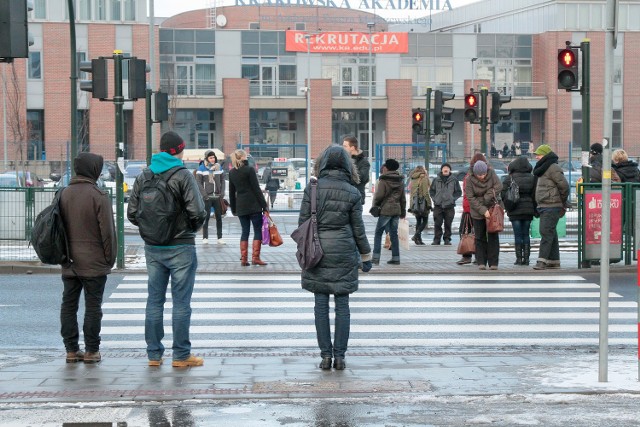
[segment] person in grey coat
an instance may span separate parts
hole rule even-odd
[[[317,339],[322,359],[319,368],[324,369],[331,369],[333,357],[333,367],[337,370],[345,369],[345,356],[349,339],[350,323],[349,295],[358,290],[358,271],[361,264],[364,272],[371,270],[371,249],[366,235],[362,214],[361,194],[355,186],[358,179],[357,172],[347,152],[340,146],[332,145],[322,152],[315,163],[317,182],[317,222],[320,243],[325,255],[315,267],[302,271],[301,284],[303,289],[313,293],[315,297],[314,313]],[[310,185],[304,191],[299,217],[299,226],[311,216]],[[334,294],[335,312],[335,336],[332,344],[329,317],[329,298]]]
[[[535,178],[535,200],[537,204],[537,212],[540,218],[540,232],[541,238],[537,263],[533,268],[537,270],[560,268],[560,261],[559,242],[556,227],[560,218],[564,216],[570,189],[562,170],[558,164],[558,156],[554,153],[549,145],[544,144],[539,146],[534,152],[537,162],[533,170],[533,174]]]
[[[462,196],[462,191],[459,182],[455,177],[451,175],[451,167],[447,162],[441,165],[441,170],[431,185],[429,192],[433,203],[434,235],[433,245],[439,245],[442,237],[445,245],[451,245],[451,227],[455,214],[455,201]],[[444,224],[444,236],[443,233],[443,222]]]

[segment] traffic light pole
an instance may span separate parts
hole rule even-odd
[[[70,34],[70,50],[71,68],[70,72],[71,88],[70,92],[71,122],[71,158],[69,164],[71,164],[70,170],[71,176],[75,176],[75,171],[72,162],[77,156],[78,152],[77,129],[77,56],[74,4],[73,0],[68,0],[68,10]]]
[[[431,126],[430,111],[432,88],[428,87],[427,89],[426,98],[425,124],[425,168],[427,172],[427,177],[429,176],[430,148]]]
[[[582,101],[582,139],[581,143],[582,167],[582,175],[584,184],[589,182],[589,172],[588,161],[591,137],[590,136],[590,41],[586,39],[579,45],[582,52],[582,85],[581,89]]]
[[[487,137],[486,135],[488,126],[487,109],[488,89],[486,87],[482,87],[480,91],[481,105],[480,104],[481,112],[480,116],[481,134],[481,152],[487,157]]]
[[[124,160],[123,149],[124,151],[124,132],[123,111],[124,101],[122,83],[122,52],[117,50],[113,54],[114,64],[114,97],[113,99],[115,107],[115,135],[116,143],[115,152],[116,162],[122,164]],[[119,165],[116,169],[116,224],[118,248],[117,249],[117,269],[124,269],[124,214],[123,175]]]
[[[152,150],[152,127],[153,123],[152,116],[152,108],[151,104],[152,98],[152,89],[147,88],[145,92],[146,110],[146,158],[147,166],[149,166],[151,162]]]

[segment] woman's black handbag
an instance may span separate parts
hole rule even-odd
[[[374,217],[379,217],[381,212],[381,206],[372,206],[369,212]]]
[[[310,181],[311,187],[310,191],[311,213],[311,217],[307,220],[291,233],[291,237],[297,244],[297,248],[296,257],[301,268],[305,270],[315,267],[320,261],[324,254],[320,243],[317,226],[317,180],[312,177]]]

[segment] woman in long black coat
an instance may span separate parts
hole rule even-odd
[[[248,165],[247,155],[244,150],[237,150],[232,153],[231,158],[233,168],[229,173],[229,189],[230,207],[234,216],[239,217],[241,228],[240,246],[242,266],[249,266],[248,257],[248,242],[251,226],[253,226],[252,265],[268,265],[260,259],[262,236],[262,214],[268,211],[268,206],[261,190],[255,169]]]
[[[358,270],[362,260],[362,267],[365,272],[371,268],[371,250],[365,231],[362,215],[362,207],[360,191],[354,186],[358,180],[358,175],[347,152],[341,146],[333,145],[322,152],[316,162],[317,190],[317,216],[319,237],[324,256],[316,266],[302,272],[302,288],[313,293],[315,297],[314,315],[318,343],[321,353],[320,369],[330,369],[333,361],[333,367],[338,370],[345,369],[345,354],[347,349],[350,327],[349,295],[358,290]],[[299,226],[311,216],[310,184],[305,189],[299,216]],[[334,294],[335,312],[335,336],[332,344],[329,317],[329,298]]]
[[[535,181],[532,172],[533,168],[529,161],[526,157],[518,157],[510,163],[508,167],[509,175],[503,183],[502,196],[505,206],[506,211],[513,228],[515,241],[516,260],[515,265],[529,265],[530,251],[530,228],[535,210],[534,194],[535,190]],[[512,181],[516,183],[519,189],[519,200],[516,205],[511,205],[508,201],[506,196]]]

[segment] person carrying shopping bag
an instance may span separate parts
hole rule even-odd
[[[499,233],[495,232],[491,233],[487,231],[487,224],[486,220],[490,218],[490,209],[493,205],[498,204],[502,205],[499,199],[502,188],[502,184],[500,180],[493,169],[488,166],[484,161],[478,160],[473,167],[473,173],[468,176],[465,188],[465,192],[470,204],[470,212],[472,219],[475,232],[476,252],[476,257],[480,270],[486,270],[488,265],[490,270],[497,270],[499,261]]]

